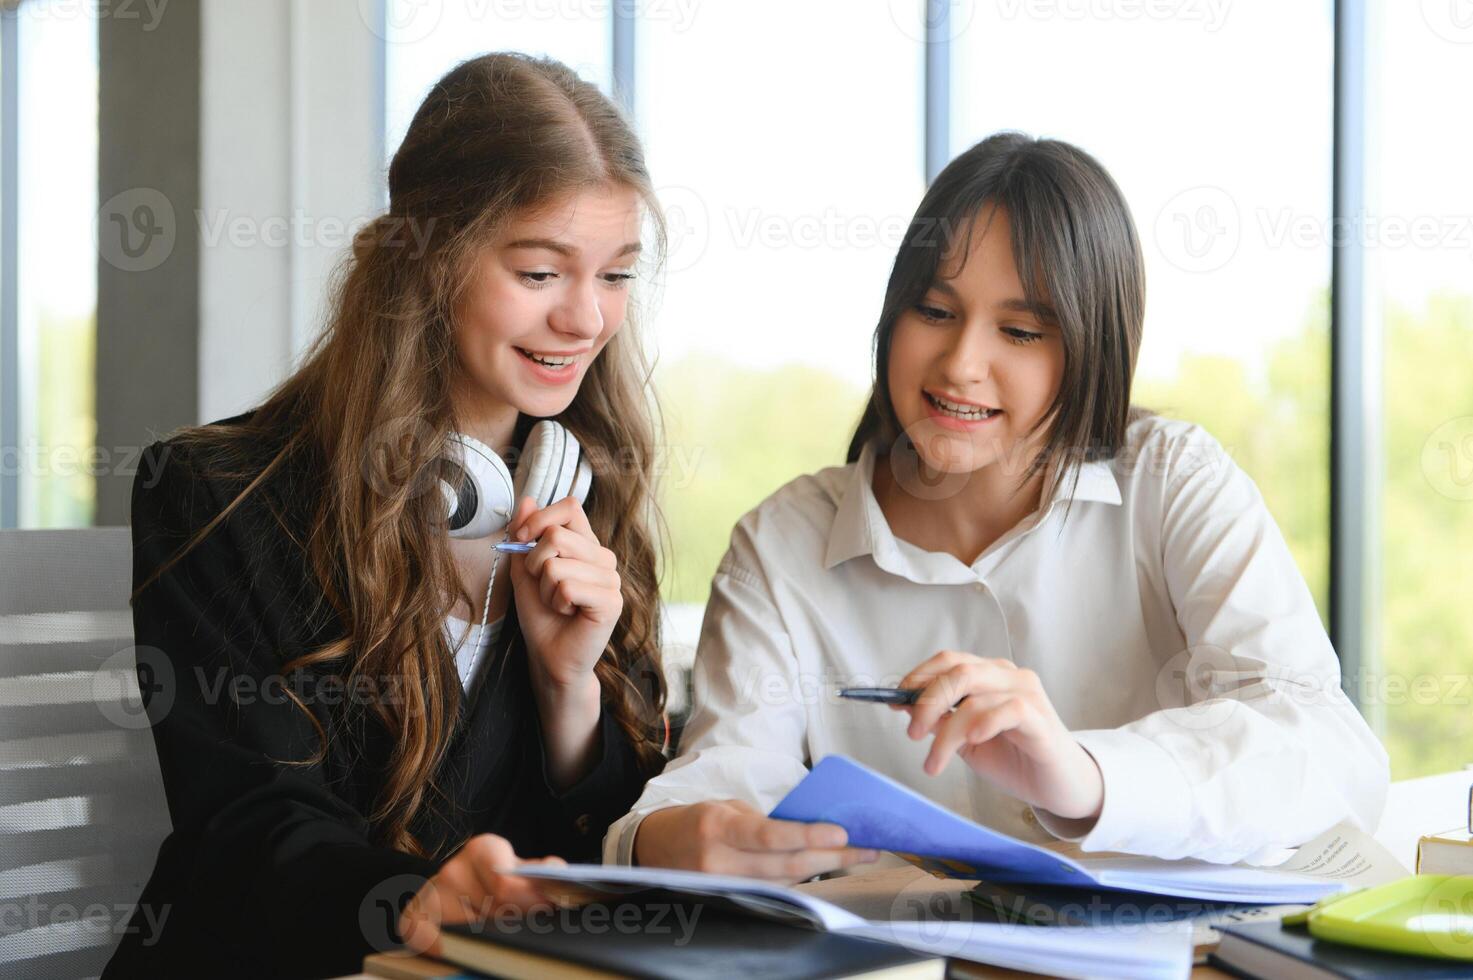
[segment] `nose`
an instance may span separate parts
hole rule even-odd
[[[594,285],[590,282],[574,286],[568,290],[563,301],[554,308],[549,316],[549,324],[555,331],[582,339],[593,339],[599,336],[604,328],[604,320]]]
[[[978,325],[973,324],[953,333],[949,347],[943,353],[941,368],[947,383],[962,388],[988,380],[991,372],[993,353],[985,339],[985,331]]]

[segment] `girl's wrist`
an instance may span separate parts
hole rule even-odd
[[[581,683],[570,685],[534,684],[546,757],[547,774],[554,788],[560,791],[577,783],[587,772],[598,748],[602,707],[601,687],[596,677],[590,672]]]
[[[1091,824],[1098,819],[1102,809],[1104,791],[1102,774],[1096,761],[1081,745],[1071,739],[1067,751],[1071,758],[1058,784],[1066,788],[1057,799],[1049,801],[1043,808],[1063,818]]]
[[[571,682],[560,682],[545,676],[538,678],[538,670],[533,668],[533,688],[544,737],[551,742],[561,744],[579,741],[597,727],[602,711],[602,689],[595,674],[590,672]]]

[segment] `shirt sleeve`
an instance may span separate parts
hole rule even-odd
[[[560,791],[555,789],[547,773],[545,746],[540,736],[540,724],[532,724],[537,737],[532,738],[534,766],[528,767],[536,784],[527,796],[533,803],[529,810],[533,820],[540,827],[543,853],[557,855],[572,863],[599,863],[600,843],[604,833],[616,819],[630,810],[651,774],[641,763],[628,736],[605,702],[601,715],[598,757],[590,769],[577,783]]]
[[[165,846],[174,870],[173,912],[160,945],[213,950],[223,961],[247,966],[264,976],[307,977],[355,973],[365,954],[395,945],[394,923],[404,903],[439,866],[436,862],[370,842],[370,822],[331,789],[321,765],[283,765],[308,759],[318,740],[300,709],[272,685],[282,681],[279,641],[261,615],[251,577],[259,572],[232,516],[139,594],[132,606],[140,677],[174,830]],[[151,575],[224,506],[209,481],[189,477],[168,444],[156,443],[146,451],[132,493],[133,570],[135,586]],[[208,962],[193,962],[189,968],[211,973]],[[170,943],[168,925],[186,933]]]
[[[1162,480],[1160,507],[1163,580],[1187,646],[1160,668],[1155,690],[1162,709],[1114,729],[1079,731],[1074,735],[1100,766],[1104,784],[1103,810],[1092,827],[1035,809],[1042,825],[1057,836],[1077,841],[1085,851],[1118,851],[1170,858],[1194,857],[1217,862],[1263,859],[1276,851],[1304,843],[1343,820],[1373,833],[1390,785],[1388,755],[1342,689],[1339,664],[1306,585],[1255,484],[1211,437],[1198,430],[1199,442],[1187,456],[1197,461]]]
[[[703,621],[693,672],[693,710],[682,740],[680,756],[647,785],[631,812],[615,823],[604,838],[604,861],[613,864],[632,864],[634,838],[645,815],[663,808],[720,799],[742,799],[767,812],[807,773],[807,715],[802,699],[798,664],[779,611],[759,568],[748,528],[740,523],[734,532],[731,546],[715,574]]]

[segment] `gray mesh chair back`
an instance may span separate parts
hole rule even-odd
[[[131,547],[128,527],[0,532],[0,978],[73,978],[97,976],[117,945],[170,826],[154,745],[138,691],[128,593],[131,587]]]

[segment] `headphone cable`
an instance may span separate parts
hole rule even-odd
[[[478,659],[480,652],[480,646],[489,614],[489,605],[501,554],[493,544],[492,550],[493,562],[483,604],[483,616],[477,627],[474,643],[471,647],[472,657]],[[509,538],[509,531],[503,533],[500,544],[504,542]]]

